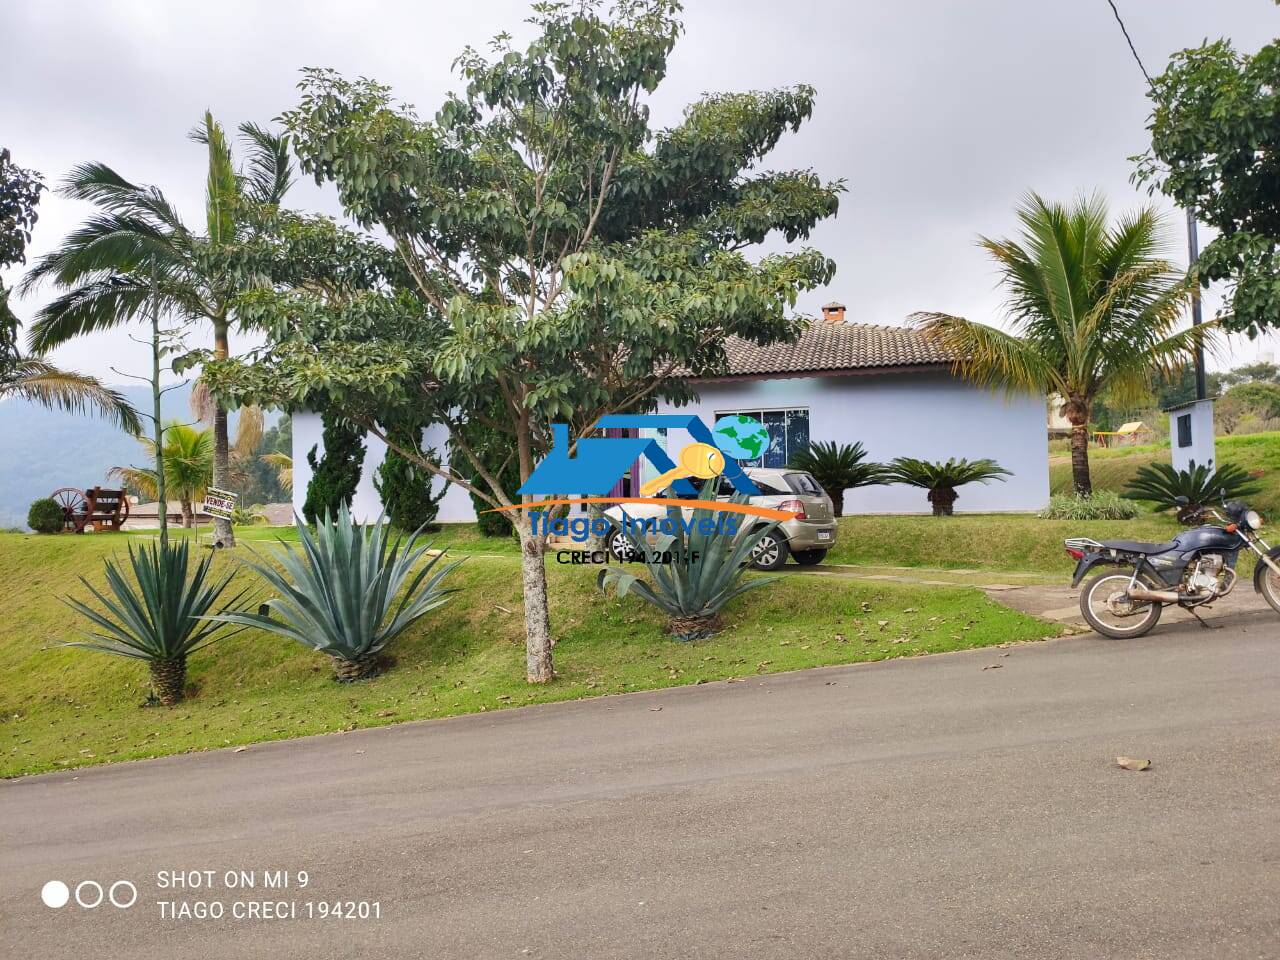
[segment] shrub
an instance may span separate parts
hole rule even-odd
[[[246,562],[279,593],[255,613],[224,613],[210,619],[259,628],[296,641],[330,656],[338,681],[362,679],[376,673],[378,655],[415,620],[444,603],[455,590],[441,588],[442,580],[461,560],[432,572],[444,554],[439,552],[414,574],[414,568],[430,550],[430,544],[416,545],[421,532],[391,539],[381,517],[371,526],[354,523],[346,506],[341,504],[335,516],[318,519],[314,532],[301,520],[295,519],[298,544],[280,543],[277,554],[279,567],[260,558]]]
[[[1141,512],[1137,504],[1110,491],[1096,491],[1090,496],[1083,496],[1075,494],[1065,494],[1053,496],[1048,505],[1038,516],[1043,519],[1072,520],[1080,521],[1091,520],[1134,520]]]
[[[320,519],[334,516],[342,505],[349,508],[360,479],[365,452],[362,432],[357,426],[327,412],[323,416],[323,434],[324,454],[318,458],[316,445],[306,455],[314,474],[308,485],[302,513],[309,523],[314,523]]]
[[[933,462],[901,457],[889,463],[888,481],[916,486],[929,491],[927,498],[933,508],[933,516],[951,516],[958,496],[955,488],[973,482],[986,483],[993,479],[1003,481],[1005,476],[1013,475],[990,458],[986,458],[973,461],[952,458],[945,462]]]
[[[50,498],[42,498],[34,501],[30,506],[27,519],[28,526],[37,533],[46,534],[60,533],[64,527],[64,515],[63,508],[54,500]]]
[[[1177,471],[1171,464],[1157,463],[1141,467],[1122,493],[1126,498],[1151,502],[1157,511],[1177,509],[1177,518],[1184,523],[1194,522],[1203,508],[1222,499],[1242,498],[1256,493],[1261,489],[1243,468],[1228,463],[1215,471],[1191,461],[1187,470]],[[1179,502],[1180,498],[1186,498],[1185,504]]]
[[[385,457],[375,474],[374,484],[390,520],[400,531],[411,532],[433,525],[438,515],[439,504],[448,488],[447,482],[437,495],[432,492],[433,474],[392,449],[388,449]],[[424,455],[434,461],[437,453],[429,448]]]
[[[787,466],[810,473],[832,501],[835,517],[843,516],[844,490],[886,483],[889,469],[880,463],[866,461],[867,454],[860,441],[850,445],[839,445],[834,442],[813,442],[808,448],[793,455]]]
[[[105,569],[110,598],[81,578],[83,584],[106,609],[102,613],[71,597],[64,602],[91,621],[98,631],[86,631],[92,640],[61,644],[148,662],[155,694],[164,705],[172,705],[183,699],[187,656],[222,636],[223,624],[207,622],[217,618],[208,616],[234,575],[232,571],[216,581],[209,577],[212,555],[203,557],[189,578],[189,540],[176,543],[155,543],[128,550],[131,576],[126,577],[115,560],[106,560]],[[244,595],[244,590],[221,608],[220,617],[226,620],[233,616],[229,609]]]
[[[671,634],[678,640],[690,640],[711,635],[718,625],[719,613],[727,602],[740,594],[776,581],[777,577],[756,578],[740,584],[753,549],[762,537],[778,525],[770,524],[749,532],[741,531],[734,535],[705,532],[696,521],[690,530],[685,530],[680,507],[672,506],[666,511],[676,533],[660,536],[654,546],[643,550],[650,576],[648,583],[619,567],[609,566],[599,574],[598,587],[603,590],[614,589],[619,597],[632,593],[668,614]],[[719,484],[710,482],[703,485],[698,498],[715,504]],[[670,554],[671,563],[651,563],[652,554]],[[736,492],[729,502],[746,504],[748,497]],[[695,507],[691,516],[696,519],[710,514]],[[610,516],[611,523],[622,533],[627,533],[621,523]]]

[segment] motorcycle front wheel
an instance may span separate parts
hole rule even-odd
[[[1270,568],[1263,560],[1259,559],[1256,574],[1256,581],[1257,589],[1276,612],[1280,614],[1280,575]]]
[[[1101,574],[1087,583],[1080,596],[1080,609],[1085,620],[1098,634],[1115,639],[1128,639],[1142,636],[1156,626],[1162,613],[1162,603],[1128,600],[1127,593],[1131,578],[1131,573],[1115,571]],[[1145,578],[1139,577],[1140,582],[1146,583]]]

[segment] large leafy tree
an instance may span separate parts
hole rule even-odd
[[[136,413],[121,394],[108,388],[95,378],[82,374],[61,370],[40,356],[24,355],[20,349],[18,333],[20,324],[9,303],[10,292],[0,278],[0,398],[18,397],[49,407],[80,413],[95,410],[130,432],[136,432],[141,428]],[[38,217],[37,207],[44,185],[37,172],[14,165],[8,149],[0,149],[0,271],[26,261],[26,250]]]
[[[224,130],[208,111],[191,136],[207,150],[207,184],[203,231],[189,227],[173,204],[155,187],[133,183],[103,163],[76,166],[62,187],[64,195],[96,205],[99,210],[68,237],[58,249],[40,259],[23,283],[26,288],[51,280],[63,292],[38,312],[30,334],[31,347],[41,352],[81,335],[126,323],[154,309],[183,321],[208,321],[213,328],[213,357],[227,358],[237,296],[260,281],[244,270],[238,247],[278,205],[291,184],[292,168],[285,139],[250,123],[239,127],[246,156],[241,169],[235,166]],[[213,486],[229,487],[232,469],[226,407],[218,403],[212,413],[214,442]],[[235,543],[230,521],[218,519],[215,537],[223,546]]]
[[[1121,404],[1149,393],[1153,375],[1186,362],[1194,348],[1209,333],[1211,325],[1178,330],[1187,300],[1187,279],[1162,257],[1162,221],[1153,209],[1144,209],[1110,224],[1106,204],[1100,197],[1082,198],[1069,206],[1049,202],[1031,193],[1017,212],[1023,228],[1019,238],[979,240],[994,260],[1007,293],[1008,332],[945,313],[917,313],[912,319],[955,353],[957,371],[982,386],[1060,396],[1062,414],[1072,424],[1071,447],[1074,487],[1083,496],[1092,492],[1088,460],[1088,425],[1096,399],[1104,389]]]
[[[1225,39],[1175,54],[1165,71],[1153,80],[1150,93],[1154,106],[1149,125],[1152,149],[1139,159],[1138,175],[1220,231],[1203,251],[1196,267],[1201,284],[1227,280],[1230,286],[1222,320],[1227,328],[1255,335],[1280,323],[1280,148],[1280,41],[1266,46],[1251,56],[1237,52]]]
[[[467,423],[482,423],[503,438],[519,484],[549,447],[551,421],[568,422],[581,433],[608,412],[645,410],[660,397],[677,400],[691,395],[677,374],[723,370],[725,337],[735,334],[763,344],[793,336],[799,321],[788,313],[799,291],[827,283],[835,267],[813,249],[749,257],[745,253],[772,233],[794,242],[836,211],[840,183],[824,183],[811,171],[767,172],[758,166],[786,131],[797,129],[813,110],[812,88],[708,96],[689,106],[675,128],[651,130],[647,98],[662,80],[680,25],[673,0],[620,0],[608,14],[590,0],[580,4],[541,4],[533,8],[537,37],[523,50],[499,35],[487,56],[467,48],[456,62],[466,84],[463,94],[448,96],[432,119],[423,119],[379,84],[322,70],[305,71],[300,105],[283,116],[304,170],[335,185],[347,213],[363,228],[379,228],[399,256],[406,279],[383,294],[401,316],[413,311],[400,340],[380,334],[326,345],[322,351],[298,335],[276,344],[255,369],[227,370],[222,389],[262,395],[285,383],[299,396],[318,386],[355,421],[387,440],[378,411],[424,393],[436,394],[459,470],[411,450],[414,461],[465,488],[493,507],[520,506],[513,483],[467,443]],[[527,674],[532,683],[553,677],[543,538],[532,533],[525,507],[520,507]],[[309,314],[314,330],[336,330],[346,321]]]

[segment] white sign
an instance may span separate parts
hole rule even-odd
[[[203,502],[203,512],[211,516],[224,519],[230,519],[236,507],[239,495],[237,493],[217,488],[209,487]]]

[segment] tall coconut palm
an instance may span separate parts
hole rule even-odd
[[[213,478],[214,458],[214,438],[210,431],[174,421],[165,426],[162,453],[166,494],[179,500],[184,528],[194,526],[195,513],[194,503],[203,498]],[[151,467],[115,466],[107,474],[146,496],[154,498],[158,496],[157,470]],[[155,460],[155,441],[148,438],[139,438],[150,459]],[[166,504],[157,504],[157,511],[168,509]]]
[[[159,188],[132,183],[103,163],[76,166],[61,188],[65,196],[94,203],[100,210],[68,236],[60,248],[39,260],[23,284],[25,290],[50,280],[64,291],[38,313],[30,333],[31,346],[40,353],[80,335],[130,322],[152,306],[181,321],[207,321],[213,326],[213,357],[222,358],[229,354],[229,329],[235,318],[235,297],[258,282],[235,263],[233,254],[266,212],[278,206],[293,179],[285,140],[249,123],[239,127],[246,150],[244,164],[237,170],[223,129],[208,112],[190,136],[208,150],[204,233],[189,228]],[[231,469],[226,410],[219,404],[213,414],[213,485],[228,486]],[[225,546],[235,543],[230,521],[217,520],[214,537]]]
[[[1210,332],[1210,325],[1178,331],[1189,291],[1188,279],[1162,257],[1164,224],[1154,209],[1146,208],[1109,224],[1107,205],[1100,196],[1079,199],[1069,206],[1048,202],[1032,192],[1018,209],[1023,232],[1017,240],[979,239],[992,257],[1007,291],[1008,332],[944,313],[917,313],[912,320],[954,353],[958,373],[977,383],[1006,390],[1053,394],[1062,398],[1061,413],[1070,423],[1073,476],[1076,492],[1087,496],[1091,491],[1088,457],[1088,424],[1095,399],[1104,388],[1121,399],[1138,399],[1149,390],[1152,374],[1180,367]]]

